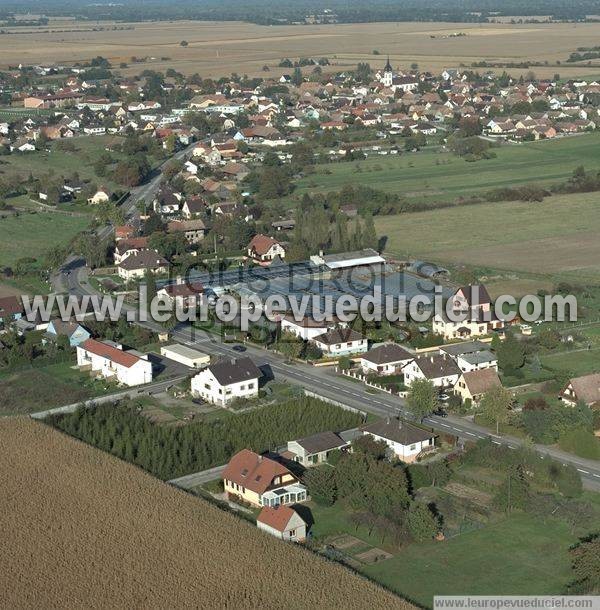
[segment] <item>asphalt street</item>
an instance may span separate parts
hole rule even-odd
[[[289,364],[280,355],[248,344],[245,354],[251,356],[258,366],[271,372],[274,377],[294,383],[325,398],[365,412],[369,412],[382,417],[399,415],[410,418],[404,399],[384,393],[373,394],[362,384],[335,374],[329,367],[321,368],[299,363]],[[475,441],[489,436],[494,443],[505,445],[514,449],[522,444],[522,439],[504,435],[498,436],[465,417],[449,416],[444,418],[433,416],[425,419],[424,424],[441,433],[449,434],[465,441]],[[172,334],[175,340],[215,356],[239,357],[239,353],[232,349],[231,345],[224,344],[218,336],[181,324]],[[83,260],[73,255],[54,278],[55,291],[77,295],[94,294],[87,280],[88,271]],[[564,464],[571,464],[579,471],[586,487],[600,490],[600,462],[577,457],[553,447],[536,445],[535,449],[543,456],[551,457]],[[138,220],[137,203],[143,200],[150,201],[159,188],[161,175],[159,174],[147,184],[132,190],[131,196],[123,205],[127,218],[134,222]],[[99,238],[104,238],[112,231],[111,227],[103,227],[99,233]],[[158,324],[150,322],[139,323],[154,330],[162,330]],[[180,158],[186,154],[188,148],[176,154]]]

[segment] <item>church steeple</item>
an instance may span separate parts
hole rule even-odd
[[[391,87],[393,82],[393,70],[388,56],[386,64],[384,68],[383,75],[381,81],[385,87]]]

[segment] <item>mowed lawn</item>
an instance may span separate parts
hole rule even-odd
[[[89,225],[91,217],[81,216],[71,216],[64,214],[47,212],[49,213],[22,214],[0,218],[0,266],[11,266],[20,258],[26,257],[41,258],[50,249],[55,246],[64,244]]]
[[[521,514],[511,516],[505,520],[442,542],[410,545],[388,560],[362,568],[361,571],[378,582],[420,604],[431,608],[434,595],[525,595],[560,594],[572,578],[567,550],[576,540],[565,523],[555,519],[544,519]]]
[[[447,201],[498,188],[533,182],[543,184],[563,181],[570,176],[575,167],[582,165],[595,172],[600,166],[600,134],[594,133],[560,139],[501,146],[495,150],[497,158],[470,163],[450,153],[435,149],[395,156],[372,155],[365,161],[336,163],[316,166],[316,173],[298,181],[294,197],[308,193],[335,191],[348,184],[364,185],[405,196],[410,199],[434,201],[439,200]]]
[[[594,281],[600,280],[600,241],[598,235],[600,228],[600,196],[596,193],[551,196],[540,203],[518,202],[489,203],[448,208],[376,218],[377,233],[387,237],[385,251],[396,256],[423,258],[436,261],[535,273]]]

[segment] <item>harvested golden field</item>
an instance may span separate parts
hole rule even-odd
[[[172,488],[140,470],[30,419],[0,419],[0,515],[0,537],[3,549],[0,558],[0,587],[3,608],[225,608],[413,608],[407,603],[336,564],[324,561],[304,549],[280,542],[243,521],[195,497]]]
[[[359,61],[368,61],[375,66],[383,63],[388,52],[394,65],[407,67],[415,61],[422,68],[439,72],[444,68],[483,60],[492,61],[518,62],[526,59],[551,63],[548,67],[534,68],[538,76],[551,76],[558,71],[566,75],[599,73],[598,68],[563,63],[569,54],[581,46],[594,46],[600,36],[600,23],[573,24],[563,23],[516,24],[405,23],[340,24],[305,26],[264,26],[239,22],[193,22],[178,21],[119,24],[120,30],[113,30],[110,22],[62,23],[52,28],[33,28],[0,36],[0,67],[22,63],[83,61],[99,55],[109,58],[113,63],[128,62],[132,56],[153,58],[145,64],[133,64],[123,72],[130,75],[145,68],[162,69],[172,67],[187,74],[197,72],[204,76],[220,76],[234,72],[252,75],[264,75],[260,68],[267,63],[272,69],[272,75],[285,71],[275,67],[282,57],[328,57],[338,67],[353,66]],[[552,65],[557,59],[563,62],[559,69]],[[458,31],[467,36],[449,37]],[[179,46],[182,39],[190,44],[186,47]],[[374,48],[382,55],[373,56]],[[92,31],[96,26],[102,31]],[[524,71],[510,70],[516,74]]]

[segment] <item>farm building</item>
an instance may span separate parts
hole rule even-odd
[[[210,356],[187,346],[178,344],[174,344],[161,347],[160,352],[162,356],[182,364],[190,368],[198,369],[209,364],[210,362]]]

